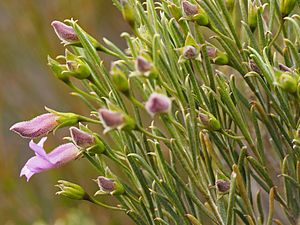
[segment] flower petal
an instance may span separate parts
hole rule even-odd
[[[66,144],[60,145],[47,155],[49,161],[57,167],[62,165],[76,158],[79,152],[76,146],[72,143],[68,143]]]

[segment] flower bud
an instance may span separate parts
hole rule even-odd
[[[146,73],[150,71],[153,68],[153,64],[148,61],[143,57],[142,56],[138,56],[136,60],[136,69],[141,73]]]
[[[198,55],[198,51],[197,50],[194,46],[188,45],[189,46],[185,46],[183,50],[183,56],[184,58],[189,60],[194,59],[196,59]]]
[[[59,79],[66,83],[69,83],[69,75],[62,72],[64,71],[68,70],[67,69],[66,65],[61,65],[60,63],[53,59],[49,56],[48,57],[48,64],[50,67],[55,76]]]
[[[129,2],[127,1],[129,0],[120,0],[120,2],[122,6],[121,10],[124,20],[133,28],[135,27],[135,23],[136,19],[135,18],[135,14],[133,10],[133,6],[131,6]]]
[[[298,83],[296,78],[291,75],[293,74],[286,72],[282,74],[281,74],[278,81],[280,87],[285,91],[291,93],[295,93],[297,90]]]
[[[221,130],[221,125],[219,121],[211,114],[206,112],[200,112],[199,114],[199,118],[201,122],[204,127],[205,128],[209,130],[216,131]]]
[[[100,190],[95,193],[95,195],[100,194],[104,194],[119,195],[123,194],[125,190],[122,184],[116,181],[109,178],[103,177],[104,176],[99,176],[96,181],[97,181],[98,187],[99,185]]]
[[[62,43],[66,44],[70,44],[79,43],[79,39],[73,28],[73,27],[67,25],[59,21],[53,21],[51,24],[54,29],[55,32],[58,37],[62,42]]]
[[[67,181],[61,180],[59,180],[57,185],[56,185],[59,189],[60,187],[60,191],[56,192],[56,195],[61,195],[67,197],[71,199],[80,200],[88,200],[89,196],[88,195],[82,187],[78,185]]]
[[[81,130],[76,127],[72,127],[70,128],[69,128],[71,136],[71,137],[73,141],[78,147],[85,148],[89,147],[95,144],[95,138],[91,135],[86,132],[85,132]]]
[[[224,193],[224,192],[228,192],[230,188],[230,183],[228,181],[222,180],[217,180],[216,182],[216,186],[218,191]]]
[[[101,109],[99,109],[99,116],[101,121],[102,121],[105,128],[104,132],[106,133],[107,132],[111,130],[116,128],[119,129],[127,130],[131,130],[135,129],[136,125],[133,119],[125,114],[121,112],[113,111],[103,108]]]
[[[214,63],[218,65],[227,65],[229,63],[229,59],[227,54],[224,52],[222,52],[213,47],[209,46],[206,46],[208,55],[212,60],[213,62]]]
[[[281,0],[280,9],[280,10],[282,17],[288,16],[293,10],[297,2],[297,0]]]
[[[257,14],[258,8],[255,3],[256,2],[249,2],[248,13],[248,25],[253,33],[257,26]]]
[[[68,76],[72,76],[76,78],[81,80],[83,79],[87,79],[90,75],[91,74],[89,68],[85,62],[76,55],[72,54],[71,52],[66,49],[65,57],[67,70],[66,70],[62,72],[63,76],[65,74]]]
[[[193,4],[188,1],[183,1],[182,3],[182,7],[185,15],[188,16],[194,16],[199,13],[199,11],[198,6]]]
[[[75,144],[77,146],[80,148],[86,149],[89,153],[96,154],[100,154],[104,152],[105,151],[105,147],[103,143],[100,139],[93,135],[75,127],[72,127],[68,130],[70,130],[71,138],[72,140]],[[83,126],[86,130],[87,128]]]
[[[157,93],[152,93],[149,98],[145,105],[145,107],[148,113],[152,116],[153,116],[158,113],[166,113],[170,111],[171,109],[171,100],[167,96]]]
[[[177,5],[172,2],[168,2],[168,7],[171,13],[171,14],[175,19],[177,21],[182,17],[181,8],[177,6]]]
[[[209,25],[209,19],[207,13],[198,5],[193,4],[188,1],[183,1],[182,4],[183,11],[187,20],[194,21],[199,25],[201,26],[205,26]]]
[[[58,118],[58,116],[52,113],[47,113],[36,117],[31,120],[27,121],[20,122],[13,125],[9,130],[13,131],[18,134],[22,137],[24,138],[28,138],[32,139],[47,135],[50,132],[54,129],[59,125]]]
[[[111,70],[110,75],[111,73],[111,79],[113,84],[114,84],[118,91],[119,91],[126,95],[126,96],[129,95],[129,83],[127,77],[123,71],[117,66],[115,65],[117,64],[112,64]]]
[[[251,70],[259,74],[261,74],[261,71],[258,67],[254,61],[254,60],[251,59],[249,62],[249,66]]]
[[[284,72],[292,72],[292,70],[290,68],[283,64],[279,63],[279,69]]]

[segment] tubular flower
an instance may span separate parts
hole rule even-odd
[[[64,144],[57,147],[51,152],[47,154],[44,149],[43,146],[47,138],[45,137],[46,138],[42,138],[38,144],[32,141],[29,143],[29,147],[35,152],[35,156],[31,157],[26,163],[22,169],[20,175],[21,176],[26,176],[27,180],[28,181],[34,174],[49,170],[55,168],[57,168],[75,159],[77,156],[79,152],[75,145],[71,143]]]
[[[119,112],[115,112],[104,108],[100,109],[99,110],[99,114],[100,118],[103,123],[105,127],[110,128],[115,128],[123,124],[124,120],[123,114]]]
[[[145,105],[147,111],[150,115],[154,116],[154,114],[159,113],[165,113],[170,111],[171,107],[171,101],[167,96],[160,94],[156,93],[152,93]]]
[[[47,113],[36,117],[31,120],[27,121],[20,122],[13,125],[9,130],[13,131],[21,136],[21,137],[26,138],[34,139],[45,135],[52,131],[59,123],[57,121],[57,117],[55,114],[51,113]]]

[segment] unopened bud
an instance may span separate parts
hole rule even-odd
[[[292,72],[291,68],[290,68],[283,64],[279,63],[279,69],[284,72]]]
[[[185,46],[183,50],[183,56],[184,58],[189,60],[194,59],[196,59],[198,55],[198,51],[194,46],[188,45],[189,46]]]
[[[193,4],[188,1],[183,1],[182,3],[182,7],[185,15],[188,16],[194,16],[199,13],[199,9],[198,6]]]
[[[53,59],[49,56],[48,57],[48,64],[50,67],[55,76],[56,77],[66,83],[69,83],[69,75],[62,72],[64,71],[68,70],[67,69],[66,65],[61,65],[60,63]]]
[[[142,56],[138,56],[136,60],[136,68],[139,72],[143,73],[147,73],[148,72],[152,69],[153,65],[153,64],[148,61],[143,57]]]
[[[113,129],[118,128],[118,129],[131,130],[135,129],[136,125],[133,119],[127,115],[120,112],[113,111],[103,108],[101,109],[99,109],[99,114],[101,121],[102,121],[105,128],[104,132],[107,132]]]
[[[228,192],[230,188],[230,183],[228,181],[222,180],[217,180],[216,183],[217,190],[220,192]]]
[[[295,93],[297,90],[298,83],[296,78],[291,75],[293,74],[286,72],[280,75],[278,82],[280,87],[285,91],[291,93]]]
[[[129,2],[127,1],[129,0],[121,0],[120,2],[122,6],[122,7],[121,11],[124,19],[132,28],[134,28],[136,19],[135,18],[135,14],[133,10],[133,6],[131,6]]]
[[[297,2],[297,0],[281,0],[280,9],[280,10],[282,17],[288,16],[293,10]]]
[[[71,137],[73,141],[78,147],[85,148],[89,147],[95,144],[95,138],[90,134],[81,130],[76,127],[72,127],[68,130],[70,130]]]
[[[256,2],[249,3],[248,12],[248,24],[252,32],[256,29],[257,25],[257,14],[258,8],[255,3]]]
[[[261,71],[258,67],[254,61],[254,60],[251,59],[249,62],[249,66],[251,70],[259,74],[261,74]]]
[[[117,89],[119,91],[126,95],[130,94],[129,93],[129,83],[126,75],[116,64],[112,64],[111,70],[110,75],[111,73],[111,79],[113,83]]]
[[[98,187],[99,185],[100,190],[95,193],[95,195],[100,194],[104,194],[119,195],[123,194],[125,190],[122,184],[112,179],[101,176],[99,176],[96,181],[97,181]]]
[[[59,190],[61,191],[56,192],[57,195],[61,195],[67,197],[71,199],[80,200],[88,200],[89,196],[88,195],[82,187],[78,185],[67,181],[61,180],[60,180],[56,186],[61,189]]]
[[[14,124],[9,130],[13,131],[18,134],[22,137],[24,138],[28,138],[32,139],[41,137],[46,135],[53,130],[59,125],[58,118],[60,118],[56,115],[52,113],[47,113],[36,117],[28,121],[25,121]]]
[[[209,19],[207,13],[198,5],[193,4],[188,1],[183,1],[182,4],[183,11],[186,19],[191,21],[195,21],[198,25],[203,26],[207,26],[209,23]]]
[[[171,100],[167,96],[157,93],[152,93],[145,105],[147,112],[152,116],[159,113],[166,113],[170,111],[171,109]]]
[[[204,113],[200,112],[199,114],[199,118],[202,124],[206,129],[214,131],[217,131],[221,129],[221,125],[220,123],[212,114],[208,113]]]
[[[62,72],[63,75],[72,76],[78,79],[85,79],[89,77],[91,73],[90,72],[89,68],[85,62],[76,55],[72,53],[66,49],[65,58],[66,62],[67,70],[66,70]]]
[[[212,60],[213,62],[214,63],[218,65],[227,65],[229,63],[229,59],[227,54],[224,52],[222,52],[213,47],[209,46],[206,46],[208,55]]]
[[[73,28],[73,27],[67,25],[59,21],[53,21],[51,24],[54,29],[55,32],[60,40],[65,44],[70,44],[79,43],[79,41],[78,37]]]

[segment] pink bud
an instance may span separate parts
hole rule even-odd
[[[195,5],[187,1],[183,1],[182,4],[183,10],[186,16],[193,16],[199,13],[199,9],[198,9],[197,5]]]
[[[227,192],[230,188],[230,183],[228,181],[222,180],[218,180],[217,179],[216,184],[218,191],[223,192]]]
[[[193,59],[197,58],[198,52],[197,54],[197,49],[193,46],[187,45],[189,46],[185,46],[183,50],[183,54],[184,58],[189,59]]]
[[[53,26],[55,32],[60,40],[64,43],[70,43],[79,42],[78,36],[77,35],[72,27],[65,24],[59,21],[54,21],[50,24]]]
[[[114,128],[119,126],[123,124],[124,120],[122,113],[118,112],[111,111],[107,109],[103,108],[101,109],[99,109],[99,114],[100,118],[103,123],[105,127]]]
[[[95,144],[95,140],[93,136],[90,134],[81,130],[76,127],[72,127],[68,130],[70,130],[70,132],[72,139],[76,145],[82,148],[86,148],[91,146]]]
[[[217,55],[217,49],[210,46],[208,46],[206,47],[208,55],[210,58],[215,58]]]
[[[157,113],[165,113],[170,111],[171,107],[171,101],[167,96],[160,94],[156,93],[152,93],[145,105],[147,112],[152,116]]]
[[[101,191],[106,192],[113,192],[115,189],[115,182],[112,180],[108,178],[101,176],[100,176],[97,178],[97,182],[99,187]]]
[[[15,132],[24,138],[28,138],[32,139],[37,138],[43,136],[47,134],[55,128],[58,124],[57,120],[56,122],[57,117],[55,114],[51,113],[47,113],[36,117],[29,121],[25,121],[14,124],[10,129],[10,130]]]
[[[149,72],[152,68],[153,65],[143,57],[139,56],[138,55],[136,62],[136,67],[139,72],[144,73]]]

